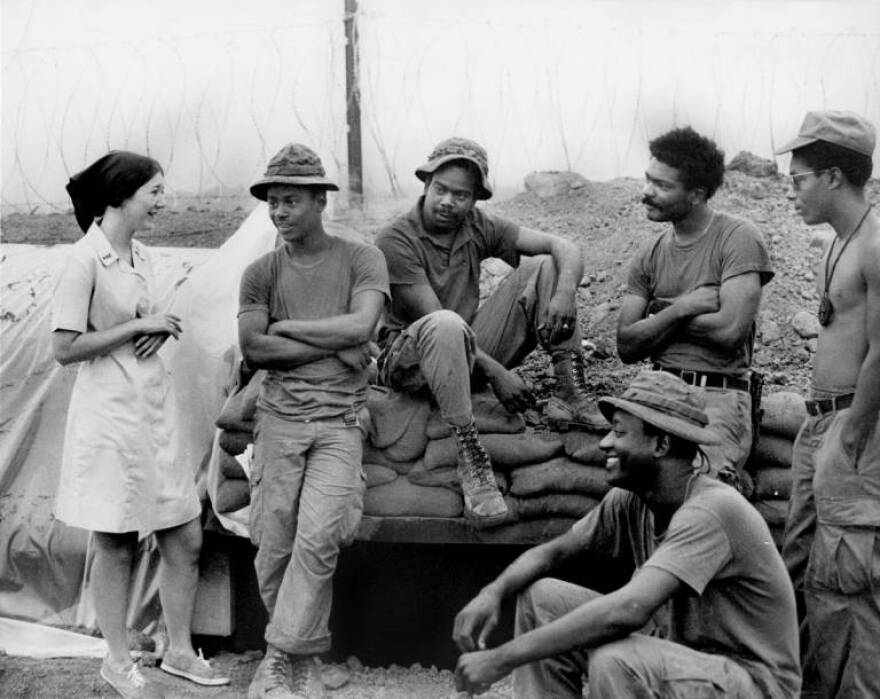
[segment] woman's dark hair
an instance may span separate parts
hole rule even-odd
[[[96,218],[101,217],[108,206],[119,207],[142,186],[157,174],[165,174],[158,162],[152,158],[127,151],[111,151],[84,170],[72,176],[66,187],[72,201],[77,222],[81,229],[86,232]]]
[[[724,152],[718,148],[714,141],[700,135],[689,126],[668,132],[649,142],[650,154],[657,160],[679,171],[683,185],[689,190],[705,188],[707,200],[711,198],[723,182],[724,170]]]
[[[817,141],[796,149],[792,153],[792,157],[796,157],[804,162],[811,170],[818,171],[826,170],[836,167],[843,173],[850,184],[856,187],[863,187],[871,176],[873,169],[873,163],[871,157],[844,147],[824,141]]]

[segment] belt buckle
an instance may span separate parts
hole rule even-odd
[[[680,378],[686,383],[693,386],[697,386],[698,372],[693,370],[681,370],[680,374]]]

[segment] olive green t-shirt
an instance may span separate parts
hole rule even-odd
[[[389,293],[387,271],[381,252],[374,246],[333,237],[331,246],[319,261],[308,266],[300,264],[290,253],[287,245],[282,245],[253,262],[246,268],[241,281],[239,315],[256,310],[268,312],[270,322],[291,319],[316,319],[342,315],[350,312],[351,299],[358,293],[367,290],[379,291],[387,297]],[[328,357],[290,369],[270,369],[262,385],[257,406],[279,417],[297,420],[336,417],[364,403],[368,372],[356,370],[335,357]]]
[[[488,258],[499,258],[516,268],[519,263],[519,255],[516,249],[520,226],[504,218],[474,208],[457,231],[446,236],[432,235],[423,228],[421,216],[423,197],[409,213],[399,217],[379,232],[376,243],[386,258],[392,290],[392,303],[386,310],[382,321],[383,331],[400,330],[409,324],[395,308],[393,296],[393,285],[409,285],[428,284],[434,291],[443,308],[457,313],[468,323],[472,322],[479,304],[480,262]]]
[[[631,492],[614,487],[596,508],[572,526],[586,548],[631,560],[635,567],[650,566],[659,568],[678,578],[685,586],[668,604],[669,639],[700,651],[724,655],[741,664],[761,688],[764,696],[776,699],[793,699],[799,695],[800,679],[797,620],[793,588],[783,562],[773,542],[769,528],[756,509],[731,487],[705,475],[696,477],[689,497],[674,514],[665,533],[655,539],[653,517],[643,500]]]
[[[711,285],[719,287],[727,280],[745,273],[758,272],[762,286],[771,280],[774,274],[768,252],[758,228],[745,220],[717,210],[705,234],[694,241],[683,244],[676,241],[673,229],[668,230],[641,247],[630,266],[627,288],[627,293],[642,297],[650,303],[654,301],[668,302],[700,286]],[[731,350],[717,345],[697,342],[681,335],[675,336],[651,358],[665,368],[678,368],[738,375],[743,375],[751,365],[753,332],[742,343]]]

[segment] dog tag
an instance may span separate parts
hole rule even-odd
[[[824,293],[821,299],[817,315],[820,324],[824,327],[830,324],[833,317],[834,309],[831,301],[826,292]]]

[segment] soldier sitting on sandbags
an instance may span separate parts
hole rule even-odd
[[[491,464],[474,425],[471,403],[471,377],[487,382],[503,405],[512,412],[523,412],[534,402],[528,385],[512,371],[539,343],[551,355],[557,385],[545,411],[549,422],[577,422],[599,428],[605,423],[587,394],[575,295],[584,270],[578,245],[546,233],[521,226],[475,207],[475,203],[491,197],[486,150],[473,141],[452,137],[439,144],[414,174],[425,183],[424,194],[412,210],[384,227],[376,241],[388,262],[392,301],[383,318],[380,334],[379,382],[405,392],[428,387],[458,444],[458,469],[464,497],[466,517],[478,527],[499,525],[510,517],[494,478]],[[478,310],[481,260],[496,256],[516,268]],[[521,254],[531,258],[520,264]]]

